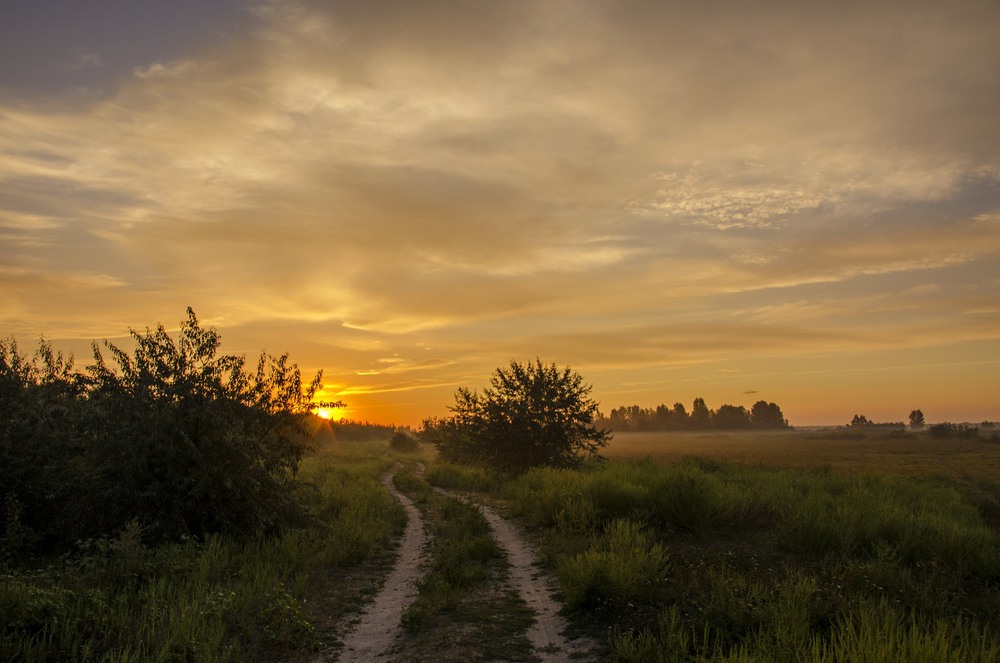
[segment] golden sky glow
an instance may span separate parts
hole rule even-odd
[[[995,2],[688,2],[579,0],[507,2],[177,2],[162,16],[145,15],[135,2],[62,3],[46,1],[0,12],[0,331],[28,347],[42,334],[86,363],[88,341],[183,319],[186,305],[222,333],[224,352],[288,352],[305,370],[325,369],[325,398],[345,400],[350,418],[410,424],[446,412],[456,386],[480,387],[498,365],[539,357],[583,372],[604,408],[706,399],[709,406],[777,401],[793,424],[846,423],[854,413],[897,422],[919,407],[930,421],[1000,420],[1000,6]]]

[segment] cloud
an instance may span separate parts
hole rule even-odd
[[[984,1],[947,5],[858,4],[849,11],[772,2],[757,6],[648,2],[518,2],[489,4],[273,1],[255,5],[253,28],[204,50],[136,67],[111,99],[0,104],[0,259],[7,270],[0,322],[19,329],[48,326],[47,333],[105,335],[182,311],[189,303],[251,344],[273,329],[297,338],[317,366],[331,356],[347,376],[374,371],[358,389],[371,394],[407,389],[428,374],[439,387],[515,355],[561,356],[596,367],[687,366],[739,355],[866,351],[872,348],[981,340],[993,315],[987,301],[998,294],[1000,187],[995,44],[996,6]],[[434,359],[414,352],[419,343],[436,348]]]

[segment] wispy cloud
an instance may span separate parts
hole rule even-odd
[[[103,58],[97,53],[80,53],[68,65],[70,69],[77,69],[98,68],[104,66]]]

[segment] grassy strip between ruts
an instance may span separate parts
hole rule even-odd
[[[941,660],[992,661],[1000,657],[1000,535],[982,516],[984,510],[965,487],[948,480],[873,474],[793,471],[691,459],[670,465],[647,462],[609,462],[576,470],[537,469],[500,485],[494,491],[536,536],[550,567],[557,572],[571,618],[607,638],[614,661],[822,661]],[[437,464],[428,471],[429,482],[451,486],[483,483],[477,472]]]
[[[424,513],[433,540],[427,575],[419,583],[419,596],[402,616],[407,638],[397,660],[416,661],[462,662],[495,660],[516,661],[531,660],[530,645],[525,634],[532,621],[532,613],[507,582],[508,567],[504,555],[492,537],[489,526],[477,508],[431,490],[426,482],[410,473],[401,473],[396,476],[396,486],[409,496]]]

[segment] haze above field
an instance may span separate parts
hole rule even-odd
[[[897,422],[919,407],[930,422],[1000,420],[1000,6],[996,2],[726,3],[570,1],[514,2],[80,2],[41,0],[0,8],[0,333],[30,347],[42,333],[86,363],[88,342],[161,322],[174,328],[188,306],[221,331],[226,353],[288,352],[305,370],[325,369],[328,397],[345,399],[349,417],[402,424],[445,413],[456,386],[480,387],[496,366],[536,357],[572,366],[587,378],[605,408],[705,399],[710,407],[775,400],[793,425],[845,423],[856,413]]]

